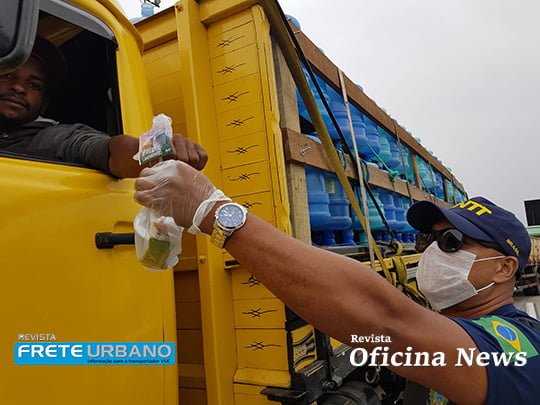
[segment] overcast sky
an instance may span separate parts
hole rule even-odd
[[[415,0],[280,0],[283,10],[299,19],[303,30],[347,76],[363,87],[366,93],[416,136],[444,162],[464,185],[470,196],[483,195],[515,213],[525,223],[524,200],[540,198],[540,171],[536,164],[540,155],[540,67],[540,2],[536,0],[455,0],[449,1]],[[140,15],[140,2],[135,0],[119,0],[129,17]],[[161,9],[175,3],[170,0],[163,0]]]

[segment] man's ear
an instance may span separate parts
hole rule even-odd
[[[499,265],[495,273],[493,280],[497,283],[503,283],[513,278],[517,271],[519,267],[519,262],[517,258],[512,256],[506,256],[500,260]]]

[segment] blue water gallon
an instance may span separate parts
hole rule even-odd
[[[404,197],[393,193],[393,198],[394,202],[395,210],[396,223],[395,230],[401,232],[405,230],[408,224],[406,218],[406,214],[404,206]]]
[[[421,179],[422,184],[422,188],[426,190],[431,190],[433,189],[435,184],[434,183],[431,171],[431,169],[428,164],[424,159],[420,158],[418,160],[417,158],[418,166],[418,172]]]
[[[369,146],[369,142],[366,133],[366,126],[363,120],[363,116],[361,112],[357,107],[351,106],[351,118],[357,146],[359,155],[364,159],[367,160],[371,159],[373,157],[373,153]]]
[[[396,170],[402,174],[403,170],[400,153],[398,144],[396,138],[385,131],[386,136],[388,140],[390,148],[391,156],[390,160],[387,164],[390,169]]]
[[[392,159],[392,155],[388,138],[385,131],[380,127],[378,127],[379,140],[380,146],[379,157],[383,162],[378,162],[379,167],[383,170],[387,170],[387,166],[389,169],[389,163]]]
[[[379,241],[383,240],[384,231],[387,229],[372,199],[368,195],[368,208],[370,224],[371,229],[374,236],[375,240]],[[379,197],[379,190],[373,190],[374,195],[376,204],[380,207],[384,214],[383,204]]]
[[[331,245],[336,244],[333,232],[344,230],[352,226],[352,220],[350,216],[349,203],[348,199],[336,175],[332,173],[324,172],[325,179],[326,191],[329,197],[329,209],[331,216],[328,226],[328,230],[324,232],[325,245]]]
[[[289,20],[299,29],[301,30],[301,26],[299,20],[293,16],[287,14],[286,17]]]
[[[375,162],[378,160],[374,155],[380,153],[380,147],[379,136],[376,124],[368,117],[364,114],[364,122],[366,127],[365,130],[372,156],[371,155],[370,160]]]
[[[394,203],[394,199],[392,193],[386,190],[381,189],[379,192],[379,198],[383,205],[385,217],[388,224],[392,230],[396,230],[396,225],[397,227],[398,222],[396,218],[396,208]]]
[[[404,154],[404,159],[406,163],[406,172],[408,181],[412,184],[415,184],[415,180],[413,168],[412,159],[410,148],[404,145],[402,145],[403,150]]]
[[[350,228],[344,232],[351,230],[353,231],[353,241],[359,244],[367,244],[367,237],[362,226],[351,205],[350,208],[350,213],[352,221],[352,224]],[[363,210],[363,205],[361,197],[360,187],[357,184],[353,189],[361,210]],[[343,242],[346,243],[349,241],[350,234],[343,237]]]
[[[311,119],[298,89],[297,88],[296,93],[297,104],[299,116],[300,116],[311,123]]]
[[[326,193],[325,180],[323,171],[309,166],[305,166],[306,182],[308,197],[308,202],[311,230],[314,231],[320,231],[327,230],[331,219],[331,216],[329,208],[330,203],[328,194]]]
[[[437,171],[435,172],[436,186],[436,195],[439,199],[444,200],[445,198],[444,188],[443,181],[443,177],[441,173]]]
[[[326,83],[326,91],[331,109],[341,131],[345,137],[349,145],[352,145],[351,134],[350,135],[349,124],[345,104],[341,94],[338,93],[333,87]],[[328,126],[329,134],[333,140],[339,140],[341,139],[338,132],[332,122]]]
[[[454,203],[453,192],[452,184],[450,180],[446,178],[444,180],[445,190],[446,188],[446,194],[447,194],[445,199],[448,203],[452,204]]]
[[[330,117],[328,111],[324,105],[321,96],[317,90],[314,83],[313,83],[305,66],[303,66],[303,71],[307,81],[310,87],[311,93],[313,94],[315,101],[324,123],[329,131],[335,130]],[[311,118],[302,99],[298,90],[296,90],[297,104],[300,116],[311,123]],[[317,76],[316,78],[323,95],[328,102],[328,97],[326,93],[326,85],[324,81]]]
[[[414,243],[417,231],[406,221],[406,225],[402,232],[404,236],[403,237],[403,241],[406,243]],[[408,211],[412,204],[408,198],[402,198],[403,209],[405,214],[405,220],[406,218],[407,211]]]

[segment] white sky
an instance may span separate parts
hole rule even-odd
[[[280,0],[285,13],[295,16],[300,21],[303,31],[355,82],[361,84],[367,94],[416,136],[444,162],[464,185],[470,196],[481,195],[512,211],[525,222],[524,200],[540,198],[540,170],[535,164],[540,158],[540,132],[537,120],[540,115],[540,49],[538,45],[540,34],[540,3],[536,0],[505,1],[501,0],[455,0],[449,1],[411,0]],[[119,0],[129,17],[140,16],[140,0]],[[173,0],[163,0],[161,9],[174,4]]]

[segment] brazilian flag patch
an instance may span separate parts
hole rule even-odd
[[[527,337],[515,326],[509,322],[497,316],[489,316],[472,321],[480,326],[496,339],[504,353],[517,353],[519,352],[526,353],[526,357],[529,358],[537,356],[538,352]]]

